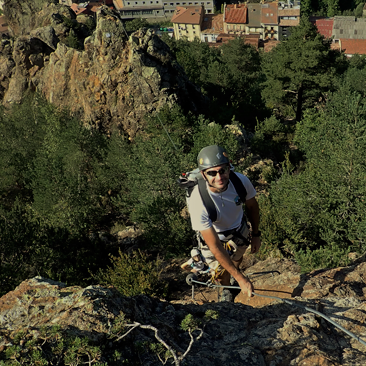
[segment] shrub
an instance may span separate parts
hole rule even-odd
[[[154,259],[150,258],[147,254],[139,250],[137,250],[129,254],[119,251],[119,256],[110,256],[112,267],[108,267],[104,270],[99,270],[98,274],[94,276],[101,284],[114,286],[123,296],[134,296],[142,294],[153,296],[163,295],[167,287],[161,284],[160,277],[162,269],[162,262],[160,258]]]

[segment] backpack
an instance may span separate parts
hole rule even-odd
[[[204,205],[206,207],[210,220],[213,222],[217,220],[217,212],[216,207],[208,191],[207,187],[206,182],[203,178],[201,173],[198,167],[192,171],[181,175],[177,181],[178,185],[186,191],[186,197],[189,198],[194,187],[197,185]],[[243,204],[245,202],[247,193],[246,189],[239,177],[235,173],[231,167],[229,178],[233,185]]]

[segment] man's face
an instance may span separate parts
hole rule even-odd
[[[215,189],[221,190],[225,188],[226,188],[227,185],[229,180],[229,173],[230,169],[229,165],[225,164],[218,166],[205,170],[203,173],[209,184],[209,185]]]

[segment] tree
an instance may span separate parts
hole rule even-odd
[[[127,32],[133,32],[139,30],[140,28],[144,28],[149,27],[149,24],[147,20],[142,18],[137,18],[130,21],[126,21],[125,24],[125,28]]]
[[[297,128],[295,140],[299,148],[306,156],[305,166],[295,174],[287,173],[272,187],[268,201],[270,205],[262,221],[272,242],[276,242],[286,252],[297,258],[304,270],[346,264],[348,251],[364,252],[366,248],[366,166],[364,156],[366,152],[366,106],[363,96],[353,91],[345,82],[338,92],[332,95],[325,108],[319,111],[308,111]]]
[[[286,114],[286,109],[291,108],[297,121],[301,119],[303,110],[325,100],[325,94],[329,91],[333,89],[334,79],[337,73],[342,73],[346,66],[346,60],[344,56],[335,51],[330,48],[330,41],[325,40],[317,31],[315,27],[309,21],[302,19],[300,25],[294,28],[291,35],[287,40],[282,42],[264,57],[263,64],[263,69],[266,79],[263,85],[264,88],[262,94],[268,106],[274,109],[277,108],[281,114]]]
[[[255,48],[245,43],[243,39],[238,38],[229,42],[218,49],[209,47],[207,43],[202,42],[197,39],[192,42],[185,40],[174,41],[170,39],[166,40],[178,62],[184,69],[190,80],[201,88],[202,92],[210,99],[210,106],[207,110],[206,117],[224,125],[234,118],[247,127],[254,129],[256,118],[261,119],[266,113],[260,94],[260,82],[262,77],[260,65],[260,56]]]

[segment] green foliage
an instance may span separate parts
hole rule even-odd
[[[306,270],[312,268],[347,264],[346,254],[350,251],[361,253],[366,250],[365,239],[366,216],[365,197],[366,191],[365,187],[366,167],[363,157],[365,151],[366,109],[364,98],[350,90],[346,83],[341,90],[332,96],[324,110],[308,112],[297,128],[295,140],[307,159],[303,171],[293,175],[288,170],[277,183],[273,185],[269,196],[264,204],[267,208],[262,214],[262,224],[265,231],[265,239],[281,248],[283,253],[294,256]]]
[[[142,28],[149,28],[150,26],[147,20],[145,19],[139,18],[134,19],[129,21],[126,21],[124,25],[127,32],[133,32],[138,30]]]
[[[284,160],[284,156],[285,152],[289,150],[289,144],[293,131],[292,126],[286,125],[279,120],[275,116],[271,116],[263,121],[258,123],[256,128],[255,133],[251,142],[251,146],[252,152],[263,156],[269,157],[275,160],[280,161]]]
[[[355,17],[360,18],[363,16],[363,9],[365,4],[366,3],[362,2],[358,4],[354,11],[354,13]]]
[[[219,48],[213,48],[195,38],[193,42],[186,40],[176,40],[165,37],[165,41],[169,46],[179,63],[184,69],[190,80],[200,87],[202,91],[210,99],[210,105],[207,110],[206,117],[224,125],[234,118],[247,127],[254,128],[255,124],[255,117],[261,118],[266,112],[262,103],[259,86],[261,81],[260,57],[255,48],[244,43],[243,39],[238,38]]]
[[[54,364],[76,365],[83,364],[87,364],[95,366],[105,366],[109,363],[101,362],[103,352],[100,347],[92,344],[91,340],[87,338],[82,338],[62,331],[58,325],[51,328],[42,328],[38,338],[34,337],[31,333],[25,332],[18,332],[13,339],[13,345],[7,347],[5,351],[0,357],[0,364],[5,366],[18,364],[25,365],[38,365],[40,366]]]
[[[106,193],[104,186],[100,186],[97,174],[103,162],[104,154],[107,147],[105,138],[95,130],[87,130],[79,122],[65,114],[57,114],[50,108],[50,118],[44,128],[45,133],[43,143],[39,148],[27,175],[29,181],[28,188],[32,190],[33,196],[32,210],[35,216],[40,218],[46,224],[56,228],[67,229],[74,233],[86,228],[90,229],[103,213],[104,209],[101,200]]]
[[[353,15],[356,8],[359,8],[363,3],[364,5],[364,0],[301,0],[301,10],[303,15],[310,15],[327,16],[331,17],[337,15]]]
[[[90,235],[90,230],[97,229],[110,208],[104,198],[109,189],[102,185],[110,181],[101,178],[103,169],[109,168],[102,162],[103,152],[106,147],[106,140],[95,131],[88,131],[66,113],[57,111],[40,97],[28,95],[23,103],[3,112],[0,118],[1,131],[0,148],[0,278],[2,294],[11,290],[23,280],[38,275],[42,275],[65,282],[83,284],[88,274],[88,269],[93,270],[105,265],[108,258],[104,244]]]
[[[346,58],[335,51],[330,49],[330,41],[326,41],[317,31],[315,27],[308,20],[302,19],[301,23],[298,27],[294,27],[290,37],[265,55],[262,65],[266,79],[263,85],[262,95],[269,107],[278,111],[281,116],[295,118],[299,121],[304,110],[319,103],[320,100],[324,100],[325,93],[332,90],[336,74],[344,71],[346,67]],[[292,114],[288,115],[288,106],[292,106]]]
[[[192,314],[189,314],[182,320],[181,324],[181,328],[185,331],[189,331],[187,330],[193,331],[201,327],[201,321],[195,318],[194,317]]]
[[[207,321],[213,319],[213,320],[217,320],[219,317],[219,313],[217,311],[210,309],[205,312],[205,317],[204,317]]]
[[[76,49],[82,49],[82,47],[78,38],[73,29],[72,28],[69,32],[68,36],[66,38],[65,42],[66,46]]]
[[[109,267],[105,270],[100,270],[96,277],[101,284],[114,286],[123,296],[133,296],[143,294],[152,296],[159,295],[163,295],[165,291],[165,287],[160,280],[160,276],[162,269],[162,262],[159,258],[155,259],[150,258],[147,254],[139,250],[130,254],[119,251],[119,257],[111,256],[112,267]]]

